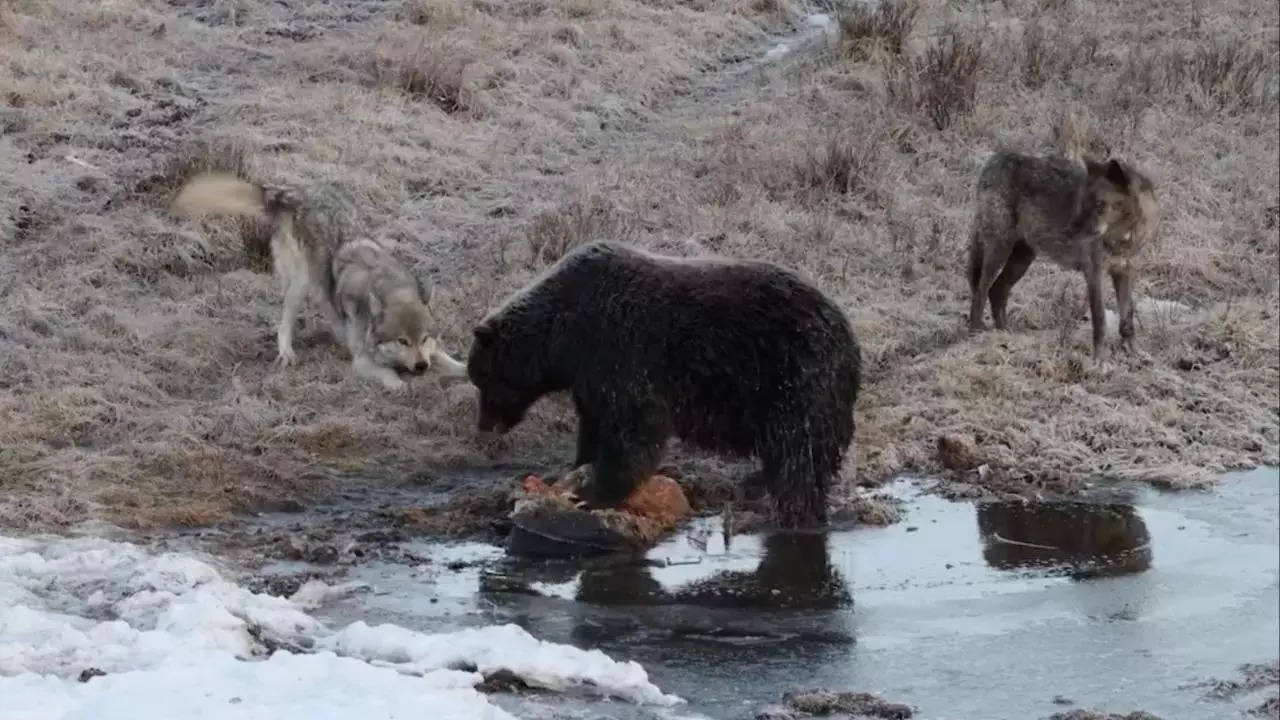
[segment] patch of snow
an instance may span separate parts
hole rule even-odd
[[[529,586],[530,590],[544,597],[558,598],[571,601],[576,600],[581,584],[581,572],[570,581],[559,583],[532,582]]]
[[[513,624],[431,635],[391,625],[371,627],[360,621],[335,632],[303,610],[346,588],[307,584],[290,600],[252,593],[224,579],[215,568],[193,557],[172,553],[156,554],[134,545],[93,538],[25,540],[0,537],[0,692],[5,720],[207,719],[413,717],[429,708],[433,717],[505,720],[512,717],[473,688],[487,673],[505,668],[534,686],[558,690],[576,687],[636,702],[671,706],[683,701],[654,687],[638,663],[614,661],[603,653],[540,641]],[[91,668],[106,675],[77,679]]]
[[[486,675],[505,668],[531,686],[554,690],[593,685],[606,689],[611,694],[634,702],[659,705],[675,705],[680,699],[663,693],[648,681],[647,673],[635,662],[618,663],[599,650],[585,651],[571,646],[544,642],[533,637],[516,625],[495,626],[435,635],[427,635],[389,624],[372,627],[358,621],[321,642],[341,655],[362,658],[411,674],[425,674],[440,668],[471,666]]]
[[[805,17],[803,21],[806,26],[811,27],[825,29],[833,27],[835,23],[833,18],[829,14],[823,13],[815,13]]]
[[[1179,320],[1192,312],[1192,308],[1183,303],[1177,301],[1145,297],[1139,297],[1134,302],[1134,313],[1136,317],[1156,321],[1171,322]],[[1105,319],[1107,332],[1118,332],[1119,315],[1111,309],[1105,309]]]
[[[1174,317],[1185,315],[1190,313],[1192,309],[1185,304],[1177,301],[1145,297],[1140,297],[1135,303],[1135,313],[1154,316],[1163,315]]]
[[[288,599],[299,608],[312,609],[320,607],[330,600],[358,590],[369,588],[367,583],[355,582],[344,583],[337,585],[330,585],[321,580],[313,578],[302,584]]]
[[[769,60],[776,60],[784,56],[791,51],[788,44],[784,43],[779,43],[768,51],[765,57]]]

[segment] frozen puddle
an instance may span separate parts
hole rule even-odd
[[[1260,701],[1254,696],[1228,701],[1207,699],[1196,682],[1233,676],[1239,664],[1275,660],[1280,633],[1279,474],[1274,468],[1229,476],[1214,493],[1166,494],[1142,488],[1070,503],[955,503],[919,493],[906,482],[894,488],[908,503],[907,519],[896,526],[804,535],[783,533],[735,536],[727,546],[715,521],[699,521],[649,552],[644,561],[532,562],[504,558],[496,548],[480,545],[437,546],[406,544],[417,555],[450,560],[412,569],[391,563],[367,563],[353,569],[351,579],[368,585],[370,591],[337,598],[318,612],[336,622],[373,618],[430,633],[513,622],[544,638],[639,661],[658,686],[687,700],[676,712],[716,718],[745,718],[790,690],[813,685],[868,692],[916,706],[918,718],[1041,718],[1079,706],[1125,713],[1141,709],[1166,718],[1226,718]],[[551,698],[497,696],[494,700],[521,717],[654,718],[669,712],[650,705],[625,705],[563,695]]]
[[[0,714],[4,720],[230,718],[419,718],[426,709],[435,718],[513,718],[474,688],[486,677],[503,670],[533,688],[581,693],[667,707],[681,701],[659,690],[636,662],[615,662],[603,653],[540,641],[516,625],[505,624],[428,634],[388,624],[371,626],[360,620],[334,631],[303,609],[304,603],[252,593],[225,580],[213,567],[186,555],[150,553],[134,545],[94,539],[0,540]]]
[[[803,17],[800,21],[799,39],[794,38],[790,41],[778,41],[765,52],[765,61],[776,61],[791,53],[795,49],[793,43],[798,41],[803,43],[819,37],[831,38],[837,29],[837,24],[830,14],[822,13],[815,13]]]

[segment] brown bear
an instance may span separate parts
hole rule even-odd
[[[574,250],[476,326],[467,364],[468,376],[480,393],[479,430],[503,433],[519,423],[530,406],[546,393],[569,391],[580,419],[575,466],[591,463],[594,476],[584,496],[589,508],[617,507],[639,481],[655,473],[671,435],[704,450],[761,460],[760,477],[772,496],[779,525],[792,528],[825,524],[827,487],[840,468],[854,431],[853,407],[860,382],[860,350],[848,319],[837,305],[795,273],[771,263],[727,258],[686,258],[663,256],[615,243],[598,242]]]

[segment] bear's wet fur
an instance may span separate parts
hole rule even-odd
[[[853,408],[860,381],[860,349],[845,313],[818,289],[789,270],[767,262],[725,258],[682,258],[657,255],[617,243],[597,242],[571,252],[477,325],[468,359],[468,376],[480,392],[479,430],[505,432],[520,422],[528,408],[545,393],[569,391],[580,419],[575,465],[592,464],[593,477],[587,499],[590,507],[616,507],[640,480],[656,472],[671,435],[693,446],[731,456],[760,458],[762,479],[772,496],[779,525],[793,528],[826,524],[826,494],[842,463],[854,432]]]

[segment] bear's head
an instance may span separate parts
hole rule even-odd
[[[538,381],[536,368],[537,360],[504,337],[499,326],[490,319],[475,327],[473,340],[467,363],[467,373],[470,380],[480,392],[478,429],[483,432],[505,433],[521,422],[527,410],[545,392]]]

